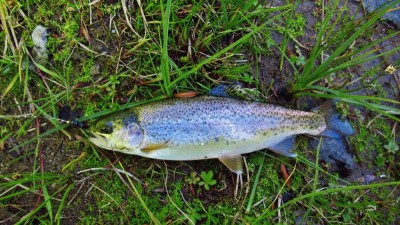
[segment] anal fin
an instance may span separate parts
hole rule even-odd
[[[295,157],[298,155],[290,150],[294,149],[293,148],[295,140],[295,136],[289,136],[289,137],[278,143],[267,148],[277,153],[290,157]]]
[[[218,158],[221,162],[233,172],[239,175],[241,175],[243,172],[243,159],[241,155],[236,155],[232,156],[229,156]]]

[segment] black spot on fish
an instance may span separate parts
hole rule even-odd
[[[217,142],[219,142],[219,138],[217,136],[214,140]]]

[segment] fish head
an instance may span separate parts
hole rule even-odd
[[[144,131],[137,119],[135,115],[111,115],[107,117],[100,119],[96,121],[90,126],[89,130],[92,136],[89,139],[92,143],[100,147],[105,149],[123,152],[129,154],[135,154],[135,151],[139,151],[139,147],[142,143],[144,138]]]

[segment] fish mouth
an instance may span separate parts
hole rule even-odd
[[[95,145],[101,148],[114,151],[123,152],[129,154],[131,154],[132,149],[127,148],[124,146],[120,146],[115,144],[105,135],[94,132],[91,132],[92,137],[89,137],[89,140]]]
[[[92,137],[89,137],[89,139],[91,142],[99,147],[106,149],[110,149],[112,150],[110,145],[109,142],[108,138],[100,134],[93,132],[91,132]]]

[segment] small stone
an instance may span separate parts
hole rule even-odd
[[[37,63],[42,64],[42,65],[46,63],[48,59],[48,51],[46,47],[48,33],[46,28],[40,25],[36,26],[32,33],[32,39],[34,46],[32,50],[32,54],[34,59]]]
[[[319,159],[324,162],[330,165],[334,172],[338,172],[341,177],[346,177],[351,174],[355,167],[355,162],[352,155],[349,152],[345,143],[346,139],[344,138],[336,138],[338,139],[332,138],[324,137],[321,144],[320,149]],[[312,140],[311,145],[314,149],[318,149],[319,140]]]
[[[100,73],[100,65],[98,64],[94,64],[90,70],[90,75],[92,76],[99,75]]]
[[[378,7],[387,2],[387,0],[363,0],[362,3],[364,5],[368,12],[371,12],[377,9]],[[394,10],[388,12],[383,15],[383,18],[391,21],[397,25],[400,26],[400,10]],[[395,8],[400,6],[400,4],[397,4],[393,7]]]
[[[35,46],[35,47],[39,48],[44,49],[46,48],[47,40],[48,33],[46,28],[40,25],[36,26],[31,35],[32,36],[32,40]]]

